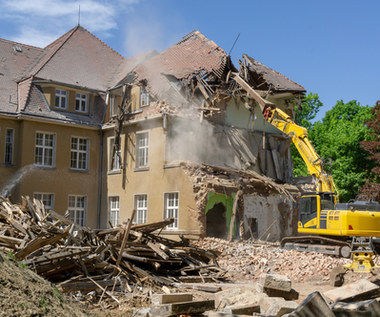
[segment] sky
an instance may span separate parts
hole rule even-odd
[[[338,100],[348,101],[356,100],[362,105],[373,106],[380,97],[380,1],[374,0],[355,1],[351,0],[210,0],[79,0],[0,0],[0,38],[40,47],[44,47],[77,25],[78,23],[126,58],[148,50],[154,49],[160,52],[181,40],[183,36],[197,29],[231,55],[233,63],[238,66],[238,60],[244,53],[271,68],[278,71],[304,87],[307,92],[317,93],[324,105],[315,120],[321,120],[325,112],[332,108]]]

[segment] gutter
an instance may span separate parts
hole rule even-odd
[[[101,221],[101,217],[102,193],[102,184],[103,162],[103,148],[104,144],[103,139],[103,131],[104,130],[100,129],[100,143],[99,148],[100,146],[99,157],[99,165],[98,188],[97,210],[97,228],[100,228]]]

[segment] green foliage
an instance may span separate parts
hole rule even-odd
[[[7,257],[12,260],[15,260],[15,255],[14,254],[9,252],[8,254],[7,252]]]
[[[64,302],[64,299],[61,294],[57,288],[57,287],[54,286],[53,291],[54,296],[55,296],[61,301],[59,302]]]
[[[46,308],[48,304],[45,298],[43,297],[42,297],[39,302],[39,307],[41,307]]]
[[[20,268],[27,269],[28,267],[25,263],[21,262],[18,262],[18,265]]]
[[[325,115],[321,122],[317,121],[309,132],[309,137],[312,141],[319,155],[324,158],[329,158],[333,159],[332,175],[340,194],[341,201],[347,201],[355,198],[364,182],[370,169],[370,162],[366,159],[367,154],[364,150],[360,148],[360,142],[369,138],[369,131],[365,123],[371,117],[370,107],[366,106],[361,106],[356,100],[345,103],[339,100],[334,107],[329,111]]]

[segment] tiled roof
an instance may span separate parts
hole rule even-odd
[[[164,95],[167,90],[167,79],[162,75],[171,75],[178,79],[186,78],[203,70],[209,72],[220,68],[226,55],[225,51],[223,50],[212,41],[207,39],[200,31],[195,31],[184,37],[179,43],[172,46],[163,52],[137,67],[135,71],[137,75],[137,80],[146,80],[149,91],[159,97],[165,97]]]
[[[120,66],[125,60],[123,57],[81,26],[77,26],[60,38],[45,48],[46,53],[36,65],[32,69],[30,75],[47,80],[76,85],[86,88],[105,91],[112,85],[112,81]]]
[[[9,112],[13,113],[17,111],[17,81],[22,75],[31,63],[39,57],[43,51],[41,48],[39,48],[10,41],[2,39],[0,39],[0,111]]]
[[[262,64],[251,57],[245,54],[243,56],[249,62],[251,71],[253,76],[255,77],[257,81],[262,81],[258,84],[260,84],[260,89],[264,90],[271,89],[275,92],[305,92],[305,88],[278,72]]]

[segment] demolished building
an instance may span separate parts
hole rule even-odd
[[[298,194],[297,188],[289,184],[292,179],[292,165],[289,147],[291,140],[265,121],[251,90],[293,116],[293,109],[305,92],[304,88],[279,73],[244,55],[237,70],[225,51],[198,31],[188,34],[179,42],[161,53],[150,51],[130,59],[123,58],[82,27],[77,26],[44,49],[31,47],[3,40],[0,44],[2,50],[7,50],[9,56],[6,62],[27,57],[22,68],[14,66],[16,73],[6,73],[8,91],[2,91],[0,110],[1,141],[14,134],[12,141],[13,159],[0,167],[4,180],[9,179],[23,167],[33,165],[33,171],[11,190],[12,197],[17,201],[22,194],[50,200],[50,207],[61,213],[68,209],[71,218],[79,224],[95,227],[116,226],[130,217],[134,208],[136,212],[135,223],[153,222],[172,217],[175,221],[163,230],[164,234],[227,237],[239,236],[276,240],[293,233],[297,220],[294,202]],[[10,91],[13,95],[14,107],[6,97]],[[0,152],[0,156],[9,158],[9,153]],[[16,45],[21,45],[22,53],[14,49]]]

